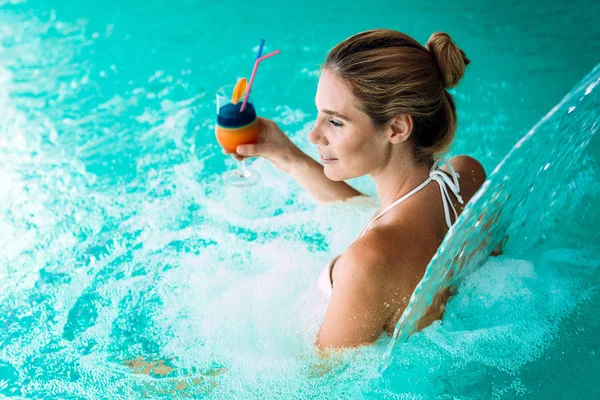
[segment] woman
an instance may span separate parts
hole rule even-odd
[[[319,113],[314,127],[307,138],[318,147],[322,166],[298,149],[272,121],[261,119],[261,138],[258,144],[239,146],[233,156],[240,161],[243,157],[263,157],[293,177],[316,199],[323,202],[341,201],[361,194],[343,181],[368,174],[376,183],[380,209],[354,242],[339,256],[334,258],[321,275],[318,283],[330,297],[327,312],[315,343],[321,348],[353,347],[374,342],[383,332],[392,333],[412,293],[451,225],[486,178],[483,168],[475,159],[465,156],[455,157],[448,162],[435,158],[437,154],[444,152],[452,142],[457,122],[455,106],[452,97],[446,90],[458,84],[469,61],[446,33],[434,33],[424,47],[407,35],[391,30],[378,29],[356,34],[331,49],[322,68],[315,100]],[[448,294],[446,290],[438,295],[421,326],[441,317]]]

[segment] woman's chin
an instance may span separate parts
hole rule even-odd
[[[338,172],[335,169],[335,168],[330,165],[324,165],[324,173],[328,179],[332,180],[333,181],[343,181],[347,179],[349,179]]]

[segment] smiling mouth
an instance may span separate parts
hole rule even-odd
[[[320,157],[321,157],[321,161],[328,163],[327,162],[337,161],[339,159],[335,158],[330,158],[325,156],[321,154]]]

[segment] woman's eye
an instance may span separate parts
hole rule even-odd
[[[342,125],[342,124],[334,120],[329,120],[329,121],[333,126],[337,127],[341,127]]]

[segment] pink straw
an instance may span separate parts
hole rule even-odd
[[[276,50],[268,54],[256,59],[254,66],[248,86],[246,89],[246,93],[244,98],[243,103],[240,109],[240,112],[243,111],[246,105],[249,98],[250,93],[255,77],[258,67],[258,66],[261,61],[276,55],[280,53],[280,50]]]

